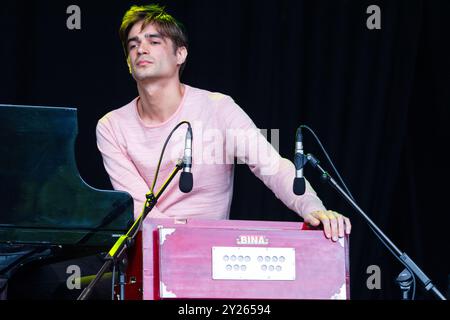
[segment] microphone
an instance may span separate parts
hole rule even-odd
[[[299,195],[303,195],[305,192],[305,180],[303,176],[304,157],[303,148],[303,139],[301,131],[301,127],[299,127],[296,132],[295,147],[294,163],[296,171],[294,180],[293,185],[293,190],[294,194]]]
[[[179,188],[183,193],[187,193],[191,191],[193,187],[193,178],[191,170],[192,166],[192,129],[189,124],[186,135],[183,162],[183,170],[179,182]]]

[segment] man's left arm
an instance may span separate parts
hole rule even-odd
[[[246,163],[254,174],[289,208],[297,213],[303,218],[305,223],[315,226],[323,225],[324,232],[327,238],[337,241],[338,238],[350,233],[351,229],[351,224],[348,218],[334,211],[326,210],[322,202],[308,181],[305,179],[306,188],[304,195],[298,196],[293,193],[293,183],[295,176],[295,165],[289,160],[281,157],[275,149],[267,140],[244,111],[230,99],[227,106],[228,112],[226,117],[227,135],[227,139],[231,139],[236,142],[227,150],[227,154],[237,157],[242,162]]]

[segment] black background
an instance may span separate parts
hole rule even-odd
[[[447,153],[450,92],[449,1],[424,1],[416,0],[394,1],[330,1],[175,0],[158,2],[185,24],[190,40],[189,58],[181,81],[193,86],[230,95],[249,115],[259,128],[280,129],[280,155],[292,159],[295,129],[301,124],[307,124],[316,131],[358,203],[398,246],[417,262],[445,295],[450,274],[447,206],[448,192]],[[133,4],[148,4],[140,1],[8,1],[0,4],[0,71],[0,103],[70,107],[77,107],[79,134],[75,148],[79,173],[89,185],[104,189],[112,188],[95,144],[95,127],[98,119],[106,113],[131,101],[137,94],[135,83],[128,72],[118,35],[118,29],[124,12]],[[306,168],[306,175],[327,207],[350,216],[353,226],[351,241],[351,293],[353,299],[396,299],[401,296],[393,280],[403,268],[376,239],[362,220],[328,185],[323,184],[311,168]],[[243,164],[236,168],[234,195],[231,216],[235,219],[299,221],[297,214],[290,212]],[[379,265],[382,272],[381,290],[368,290],[366,268],[371,265]],[[81,30],[68,30],[66,8],[73,3],[81,8]],[[373,3],[381,8],[381,30],[368,30],[366,8]],[[313,153],[331,170],[311,135],[305,134],[305,151]],[[417,294],[419,299],[433,299],[419,287]]]

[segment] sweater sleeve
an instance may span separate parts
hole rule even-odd
[[[142,212],[145,201],[145,196],[150,188],[140,174],[131,160],[127,155],[125,150],[120,146],[113,128],[106,116],[97,123],[96,132],[97,146],[102,155],[104,166],[109,176],[114,189],[127,192],[131,195],[134,201],[134,216],[136,220]],[[149,214],[150,218],[168,218],[155,206]]]
[[[307,213],[319,210],[326,210],[322,202],[308,181],[305,178],[306,190],[302,196],[296,196],[292,189],[295,176],[295,165],[289,160],[281,157],[272,145],[271,145],[249,117],[230,97],[226,97],[226,101],[222,110],[225,121],[227,146],[226,147],[228,157],[235,157],[242,163],[246,163],[250,169],[275,195],[279,199],[289,208],[301,216]]]

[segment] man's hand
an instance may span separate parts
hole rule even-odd
[[[304,222],[316,227],[322,223],[325,235],[328,238],[332,238],[333,241],[337,241],[339,236],[339,238],[344,237],[344,234],[350,234],[351,230],[351,225],[350,221],[347,217],[343,216],[337,212],[328,210],[329,211],[316,211],[303,215]]]

